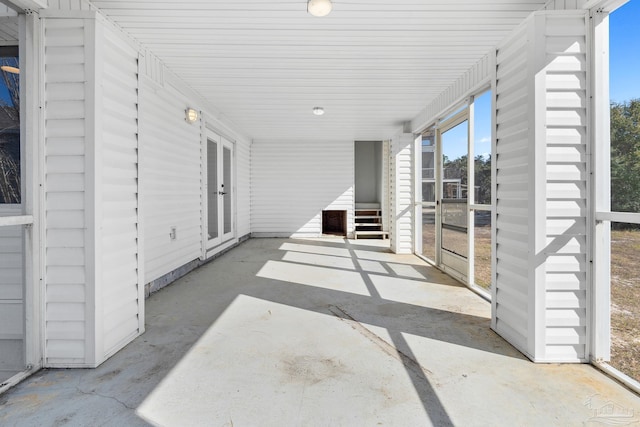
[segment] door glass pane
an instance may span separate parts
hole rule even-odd
[[[442,224],[441,247],[444,249],[464,257],[468,257],[467,228],[467,210],[468,132],[468,121],[464,121],[442,134],[443,198],[441,206]]]
[[[218,143],[209,139],[208,141],[207,156],[207,164],[208,200],[208,236],[209,240],[217,238],[219,236],[218,223],[218,180],[217,176],[218,170]]]
[[[423,133],[421,149],[422,151],[422,171],[421,175],[422,181],[422,201],[435,204],[434,205],[422,207],[422,254],[426,257],[434,261],[436,258],[435,253],[436,237],[435,220],[436,212],[435,203],[436,199],[435,190],[435,129],[429,129]]]
[[[422,139],[422,201],[427,202],[435,202],[435,141],[434,130],[424,132]]]
[[[467,232],[467,205],[466,200],[460,198],[460,202],[450,199],[442,200],[442,248],[464,257],[468,257]]]
[[[475,284],[489,290],[491,286],[491,231],[492,219],[490,211],[475,211],[474,216],[474,266]]]
[[[448,199],[467,199],[467,173],[468,167],[467,163],[468,153],[468,121],[464,121],[453,128],[442,134],[443,168],[443,198]]]
[[[17,46],[0,47],[0,88],[0,204],[21,204],[20,137],[20,119],[19,115],[20,105],[19,95],[18,52]]]
[[[489,91],[475,98],[474,103],[474,150],[475,204],[491,204],[491,100],[491,92]]]
[[[232,192],[231,172],[232,162],[231,149],[223,146],[223,179],[222,188],[225,193],[223,198],[224,210],[223,216],[224,222],[224,234],[230,233],[232,230],[232,197],[231,190]]]
[[[433,261],[436,259],[435,253],[436,235],[435,221],[436,211],[436,206],[422,206],[422,254]]]

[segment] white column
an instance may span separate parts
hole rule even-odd
[[[414,226],[413,222],[414,204],[414,135],[410,133],[402,133],[392,138],[390,146],[390,199],[391,203],[390,228],[390,235],[391,249],[394,253],[403,254],[413,254]]]

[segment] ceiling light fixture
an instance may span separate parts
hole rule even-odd
[[[308,0],[307,5],[307,11],[312,15],[318,17],[322,17],[328,15],[332,9],[332,5],[331,0]]]
[[[313,110],[313,114],[317,116],[320,116],[324,114],[325,112],[323,108],[321,107],[314,107]]]
[[[5,65],[1,66],[0,65],[0,70],[10,73],[15,74],[19,74],[20,72],[19,68],[11,66]]]
[[[187,108],[185,111],[185,118],[186,122],[191,124],[195,123],[198,119],[199,114],[198,113],[195,109],[191,108]]]

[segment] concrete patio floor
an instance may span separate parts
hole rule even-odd
[[[391,254],[383,241],[324,239],[252,239],[151,296],[146,303],[147,332],[98,368],[91,370],[43,370],[0,397],[0,425],[5,426],[325,426],[509,426],[640,425],[640,398],[588,365],[540,365],[531,363],[490,329],[490,304],[416,257]]]

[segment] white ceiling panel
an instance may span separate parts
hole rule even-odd
[[[92,0],[93,4],[160,58],[165,64],[239,127],[241,131],[255,139],[316,139],[372,140],[389,138],[405,122],[412,119],[439,94],[482,57],[533,11],[543,7],[547,0],[387,0],[335,0],[332,13],[322,19],[306,14],[306,0],[202,0],[198,1],[160,0]],[[325,107],[326,114],[320,117],[314,116],[311,109],[316,106]]]

